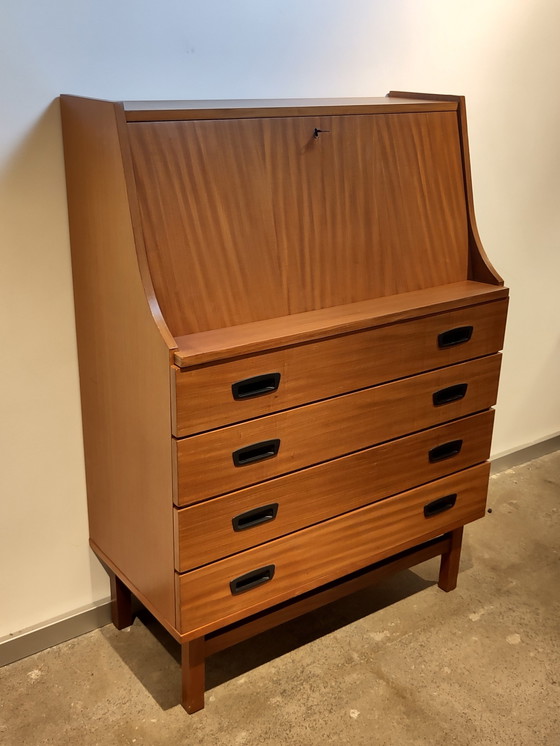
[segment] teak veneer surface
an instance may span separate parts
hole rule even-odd
[[[77,328],[91,547],[109,570],[116,626],[130,623],[132,592],[183,646],[183,706],[191,713],[204,706],[204,657],[210,652],[362,584],[365,576],[401,566],[444,551],[438,586],[449,591],[456,585],[463,525],[484,515],[489,465],[481,463],[488,455],[504,333],[508,291],[483,251],[474,216],[464,98],[391,92],[386,98],[258,101],[138,102],[115,103],[61,96]],[[255,375],[281,373],[278,390],[241,401],[233,400],[232,384]],[[235,467],[231,452],[276,438],[281,442],[277,456]],[[246,531],[233,532],[234,516],[277,502],[276,518]],[[272,579],[236,595],[229,582],[268,564],[276,566]],[[472,325],[472,338],[440,350],[438,333]],[[468,384],[465,397],[435,407],[433,393],[458,383]],[[423,511],[427,502],[457,494],[456,504],[428,518]],[[431,464],[429,450],[459,439],[462,448]]]
[[[185,368],[248,354],[252,354],[384,325],[508,297],[508,288],[471,281],[461,282],[338,306],[220,329],[176,337],[177,350],[173,353],[176,365]]]
[[[171,522],[171,452],[170,433],[169,350],[151,314],[139,271],[115,110],[112,104],[64,96],[61,103],[63,119],[78,350],[90,536],[94,545],[110,558],[121,578],[134,585],[168,623],[175,623],[173,571],[173,534]],[[131,374],[131,347],[137,347],[136,364]]]
[[[459,134],[455,112],[314,117],[257,118],[237,120],[136,123],[128,124],[146,251],[156,296],[170,331],[178,336],[457,282],[468,278],[467,224]],[[314,139],[315,127],[324,132]]]
[[[217,119],[296,116],[341,115],[356,113],[367,114],[407,112],[412,113],[432,111],[456,111],[457,103],[451,100],[436,101],[427,96],[425,101],[405,96],[393,98],[383,97],[313,99],[232,100],[164,101],[125,101],[123,105],[127,122],[202,119]]]
[[[485,511],[489,464],[483,464],[351,512],[176,577],[180,600],[181,633],[197,630],[206,633],[341,576],[482,517]],[[275,578],[248,592],[232,596],[229,585],[230,581],[252,570],[269,565],[275,565]],[[427,503],[452,493],[458,495],[454,507],[430,518],[424,518],[423,509]]]
[[[392,91],[387,94],[389,99],[396,101],[403,98],[420,102],[427,99],[436,104],[454,102],[457,107],[458,127],[460,135],[466,205],[468,218],[469,234],[469,277],[475,278],[482,282],[494,283],[503,286],[503,280],[492,265],[483,247],[478,231],[475,215],[467,125],[465,96],[433,94],[408,93]]]
[[[174,435],[179,436],[188,435],[354,390],[496,352],[502,348],[507,307],[507,300],[474,306],[333,338],[206,367],[175,372]],[[233,400],[231,385],[237,381],[273,371],[282,374],[278,391],[251,399]],[[443,349],[438,348],[438,334],[463,325],[473,325],[472,337],[468,342]]]
[[[285,473],[336,457],[491,407],[496,401],[501,355],[497,354],[289,410],[176,441],[177,477],[176,504],[186,505]],[[249,445],[275,438],[280,439],[280,448],[276,457],[237,467],[233,463],[232,452]],[[461,383],[469,383],[463,399],[435,407],[431,397],[434,392]]]
[[[491,410],[468,417],[344,457],[267,481],[225,496],[175,511],[176,527],[176,569],[183,572],[208,563],[394,494],[437,479],[486,460],[489,456],[494,412]],[[242,513],[271,504],[278,504],[278,512],[274,520],[240,531],[233,531],[232,519]],[[458,439],[462,441],[460,452],[452,457],[431,463],[428,454],[433,448]]]
[[[228,625],[222,629],[208,634],[205,638],[205,650],[207,657],[273,627],[291,620],[346,596],[369,587],[391,575],[440,555],[445,555],[452,547],[452,538],[460,529],[456,530],[385,559],[305,593],[250,616],[245,620]]]

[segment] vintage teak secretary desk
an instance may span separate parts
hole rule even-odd
[[[191,713],[203,707],[205,656],[370,583],[387,574],[441,554],[440,587],[449,591],[456,585],[463,525],[485,515],[489,452],[509,294],[482,249],[474,219],[464,102],[461,97],[391,93],[386,98],[228,102],[104,102],[69,96],[61,97],[73,265],[91,543],[112,578],[113,620],[119,628],[131,623],[131,592],[183,646],[183,706]]]

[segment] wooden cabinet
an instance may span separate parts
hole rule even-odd
[[[91,546],[111,576],[115,625],[130,624],[132,592],[183,646],[183,706],[192,713],[204,704],[204,658],[213,652],[430,557],[442,555],[439,587],[449,591],[456,585],[463,525],[484,516],[491,436],[509,294],[483,252],[474,222],[464,102],[460,97],[392,93],[380,99],[237,102],[105,102],[69,96],[61,97],[78,339]]]

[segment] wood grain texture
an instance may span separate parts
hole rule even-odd
[[[182,369],[204,364],[318,340],[393,323],[506,298],[508,294],[507,288],[470,281],[456,283],[338,306],[215,330],[177,337],[176,342],[178,348],[174,353],[175,364]]]
[[[265,482],[228,495],[176,511],[176,569],[181,573],[354,509],[482,462],[489,458],[494,412],[490,410],[313,467]],[[279,505],[275,520],[241,531],[233,531],[232,520],[236,515],[271,504]],[[431,449],[457,439],[463,440],[460,452],[451,458],[431,463],[428,456]]]
[[[169,367],[169,350],[152,316],[139,271],[116,119],[123,112],[111,104],[64,96],[61,101],[65,155],[81,391],[90,538],[110,560],[121,580],[136,587],[169,625],[175,622],[171,504],[171,469]],[[132,347],[137,349],[137,363],[132,376],[129,361]]]
[[[176,641],[181,642],[186,638],[179,632],[175,623],[175,619],[178,619],[179,609],[177,602],[177,593],[174,593],[175,609],[176,613],[173,617],[173,622],[168,621],[167,617],[161,614],[160,608],[153,603],[144,593],[129,580],[106,554],[96,545],[94,541],[90,538],[89,543],[91,549],[109,574],[112,572],[123,581],[132,594],[158,621]],[[177,588],[176,573],[174,585],[176,591]]]
[[[132,605],[132,595],[130,589],[109,569],[109,574],[111,594],[111,619],[114,626],[120,630],[130,626],[133,622]]]
[[[326,131],[315,140],[309,121],[301,117],[270,121],[264,130],[267,171],[270,175],[277,234],[288,269],[289,313],[297,313],[461,281],[467,278],[466,223],[458,133],[455,113],[419,113],[372,116],[319,117],[314,126]],[[447,261],[440,261],[444,251]]]
[[[435,103],[439,103],[452,101],[456,103],[463,169],[463,173],[468,223],[469,227],[469,269],[468,278],[486,283],[494,283],[498,285],[503,285],[503,280],[491,263],[483,247],[477,227],[475,214],[468,135],[465,97],[452,95],[411,93],[392,92],[387,95],[392,100],[398,101],[403,97],[414,100],[430,100]]]
[[[204,708],[205,673],[205,658],[260,633],[370,586],[397,572],[423,562],[447,551],[452,533],[442,537],[432,540],[410,550],[400,553],[393,558],[375,564],[318,588],[237,623],[203,637],[186,639],[182,644],[182,705],[189,715]]]
[[[247,120],[241,124],[210,121],[129,125],[139,201],[150,268],[158,301],[173,335],[204,330],[287,314],[285,264],[278,247],[275,233],[273,204],[266,183],[267,175],[262,149],[261,120]]]
[[[408,112],[455,111],[458,105],[452,101],[439,101],[411,99],[390,99],[386,97],[367,98],[295,99],[259,100],[170,101],[125,101],[124,106],[127,122],[210,119],[232,119],[262,117],[274,117],[330,115],[391,113]]]
[[[147,254],[156,295],[171,333],[178,336],[467,280],[467,229],[461,157],[455,112],[433,113],[271,118],[240,120],[144,123],[128,124]],[[327,131],[315,140],[314,127]]]
[[[503,346],[507,301],[502,300],[365,331],[211,366],[175,372],[176,391],[174,417],[174,435],[182,436],[200,432],[238,421],[246,420],[298,405],[366,387],[498,351]],[[237,381],[273,371],[282,374],[278,391],[253,399],[233,400],[231,385]],[[473,325],[473,334],[469,342],[444,349],[438,349],[438,333],[464,325]]]
[[[446,592],[450,592],[456,588],[457,584],[460,561],[463,532],[463,525],[451,532],[450,546],[449,551],[443,554],[441,560],[438,582],[438,587]]]
[[[488,476],[488,454],[504,332],[508,293],[482,251],[474,219],[464,98],[412,94],[405,100],[392,94],[386,99],[235,102],[127,102],[121,105],[63,96],[62,103],[91,536],[90,545],[110,571],[117,626],[130,622],[132,592],[183,646],[183,705],[189,713],[204,707],[204,660],[213,645],[231,643],[361,586],[367,579],[444,551],[439,586],[449,591],[456,583],[463,525],[484,515]],[[278,392],[255,399],[233,401],[231,385],[241,379],[272,372],[282,374]],[[277,457],[240,467],[233,466],[232,451],[273,437],[281,442]],[[280,506],[275,520],[244,532],[232,532],[232,517],[270,502]],[[234,596],[229,581],[267,564],[276,567],[273,579]],[[456,326],[474,326],[471,341],[439,350],[437,335]],[[469,384],[465,398],[436,408],[432,393],[457,383]],[[461,438],[462,451],[434,464],[427,457],[431,448]],[[456,505],[426,518],[425,504],[456,492]]]
[[[131,152],[127,129],[122,110],[122,105],[115,105],[116,121],[129,206],[138,266],[145,296],[149,306],[152,317],[162,338],[171,352],[176,350],[177,345],[166,323],[157,300],[148,263],[136,190]]]
[[[204,708],[205,678],[205,642],[203,638],[193,640],[182,643],[181,650],[182,688],[182,698],[181,703],[184,709],[190,714],[198,711]]]
[[[205,638],[205,654],[209,656],[259,633],[368,587],[396,573],[449,551],[451,533],[440,537],[386,559],[292,599],[212,633]]]
[[[493,355],[308,405],[177,441],[177,478],[176,505],[187,505],[317,463],[322,462],[491,407],[496,401],[501,355]],[[278,438],[281,446],[275,457],[238,467],[233,464],[232,452],[249,445]],[[432,396],[434,392],[460,383],[469,383],[465,398],[440,406],[434,406]]]
[[[413,490],[406,492],[228,558],[179,576],[182,633],[206,633],[348,573],[482,517],[485,510],[489,465],[482,464]],[[273,580],[239,595],[231,595],[229,582],[247,572],[270,565],[276,566]],[[423,509],[426,503],[455,492],[457,497],[454,507],[429,518],[424,517]]]

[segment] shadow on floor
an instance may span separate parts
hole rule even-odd
[[[405,570],[372,587],[365,589],[264,632],[208,658],[206,665],[206,692],[222,684],[287,653],[436,584],[439,562],[432,560],[423,567],[431,569],[433,561],[433,572],[424,573],[431,577],[427,580],[411,570]],[[135,623],[131,629],[132,634],[115,633],[110,626],[104,635],[117,654],[164,711],[180,704],[181,678],[180,666],[181,647],[147,610],[138,604]],[[146,639],[145,630],[150,633]]]

